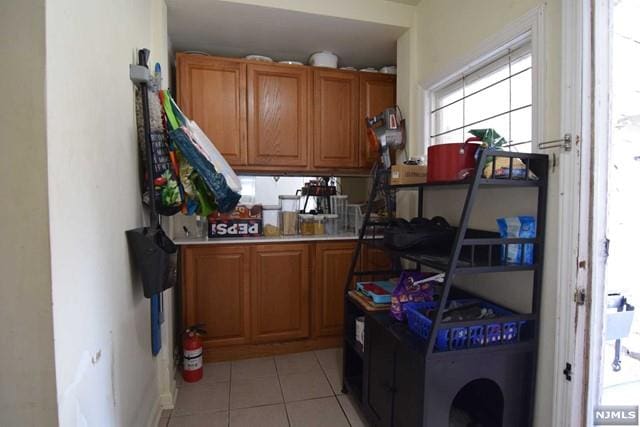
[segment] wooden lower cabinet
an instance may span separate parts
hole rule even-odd
[[[252,321],[252,341],[257,342],[274,342],[294,339],[305,338],[309,336],[309,284],[310,280],[309,265],[310,249],[308,244],[276,244],[272,245],[260,245],[252,248],[251,291]]]
[[[185,246],[181,248],[182,306],[182,327],[204,322],[207,335],[203,337],[206,361],[218,361],[306,351],[339,346],[342,342],[343,318],[343,287],[355,246],[354,241],[259,244],[220,244]]]
[[[364,265],[362,269],[364,271],[388,271],[392,269],[393,263],[388,254],[381,249],[374,248],[367,246],[363,246],[363,252],[361,258]],[[363,276],[363,280],[383,280],[388,278],[389,274],[377,275]]]
[[[188,246],[182,249],[183,292],[183,327],[203,323],[207,333],[203,338],[205,346],[219,346],[244,344],[250,342],[250,300],[249,247],[245,245],[234,245],[226,246],[211,245],[207,246]]]
[[[315,248],[315,255],[313,289],[313,336],[324,336],[341,335],[343,328],[344,306],[344,286],[355,248],[355,242],[329,242],[325,243],[316,243]]]

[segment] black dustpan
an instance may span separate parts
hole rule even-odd
[[[139,85],[141,91],[145,140],[147,177],[149,181],[149,188],[150,226],[127,230],[126,234],[129,246],[133,256],[134,262],[142,277],[144,297],[149,298],[173,286],[176,277],[174,264],[171,255],[176,252],[177,247],[166,235],[159,224],[155,203],[155,187],[153,181],[153,168],[152,151],[150,136],[150,126],[148,96],[148,87],[149,75],[147,67],[147,62],[149,54],[149,50],[143,49],[139,53],[139,66],[131,72],[132,80]]]

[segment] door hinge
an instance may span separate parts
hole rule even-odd
[[[570,363],[566,363],[565,370],[564,368],[563,373],[567,381],[571,381],[572,377],[572,366]]]
[[[579,288],[575,290],[574,295],[574,302],[578,305],[584,305],[586,300],[586,290],[583,288]]]
[[[603,243],[603,255],[606,261],[606,258],[607,260],[609,256],[610,244],[610,240],[606,237],[605,236]]]

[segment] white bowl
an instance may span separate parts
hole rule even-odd
[[[379,71],[372,67],[366,67],[368,68],[363,68],[358,71],[365,72],[377,72]]]
[[[379,72],[381,73],[388,74],[393,74],[393,75],[397,74],[397,67],[395,66],[385,66],[381,68],[380,68]]]
[[[309,62],[310,65],[318,67],[322,67],[337,68],[338,62],[338,57],[334,54],[327,51],[317,52],[311,55]]]
[[[284,60],[286,61],[279,61],[280,64],[295,65],[303,65],[303,63],[298,61],[288,61]]]
[[[245,56],[245,59],[250,60],[260,61],[265,62],[273,62],[273,59],[269,57],[261,55],[257,55],[254,54],[250,55]]]
[[[346,66],[348,67],[341,67],[340,70],[354,71],[358,71],[357,70],[356,68],[351,66]]]

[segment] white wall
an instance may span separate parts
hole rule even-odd
[[[422,135],[424,124],[420,83],[429,82],[435,83],[460,62],[461,58],[473,58],[474,54],[480,55],[479,49],[513,22],[537,7],[544,6],[543,62],[544,68],[544,129],[541,139],[554,139],[560,136],[561,90],[561,1],[548,2],[541,0],[455,0],[449,1],[423,0],[417,8],[414,24],[398,42],[398,103],[403,107],[409,123],[409,155],[424,155],[424,142]],[[541,347],[539,358],[535,416],[536,426],[550,426],[553,406],[553,380],[556,325],[557,254],[558,216],[558,169],[550,177],[544,281],[542,300]],[[532,198],[527,196],[523,205],[519,206],[511,202],[516,194],[487,194],[481,200],[480,214],[473,219],[471,226],[494,229],[496,216],[514,215],[532,209]],[[450,220],[457,224],[461,199],[460,193],[434,190],[431,198],[425,197],[425,206],[444,208]],[[415,199],[405,195],[405,199],[400,208],[404,216],[415,216]],[[504,288],[494,288],[487,293],[499,301]],[[519,286],[508,290],[515,297],[523,289]],[[524,302],[520,298],[513,308],[524,308]],[[484,277],[483,281],[492,281],[492,277]],[[521,278],[515,278],[514,283],[522,282]],[[427,209],[427,215],[435,213]]]
[[[78,0],[49,0],[46,9],[47,112],[52,285],[54,317],[56,375],[60,426],[146,426],[158,415],[161,389],[165,390],[168,383],[158,378],[163,360],[151,356],[149,301],[143,297],[139,280],[134,276],[124,231],[142,225],[143,219],[138,184],[138,155],[136,141],[133,86],[129,79],[128,65],[135,61],[135,49],[147,47],[152,50],[152,64],[160,59],[167,72],[165,5],[162,0],[125,0],[94,2]]]
[[[0,215],[0,387],[0,426],[47,426],[56,424],[56,405],[51,296],[51,278],[49,256],[45,106],[45,0],[40,0],[0,1],[0,91],[3,100],[0,104],[0,199],[7,201]]]

